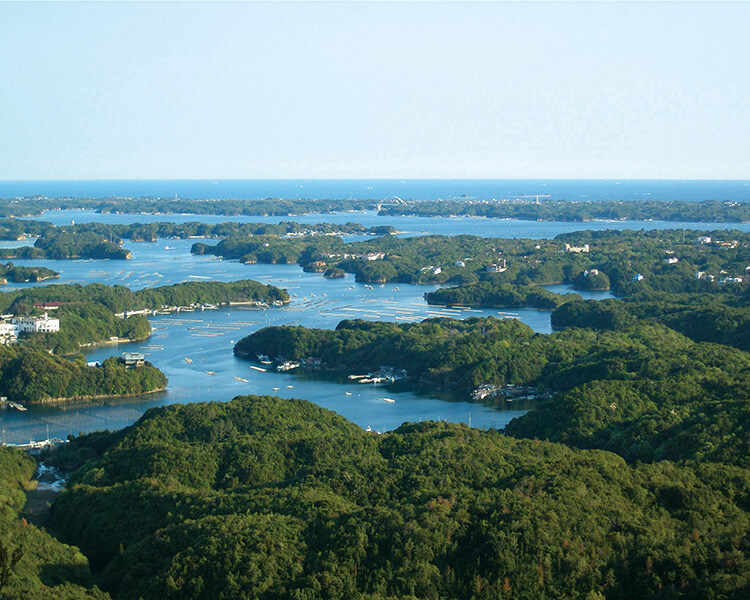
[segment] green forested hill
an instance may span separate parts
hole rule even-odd
[[[93,579],[89,571],[87,559],[78,549],[61,543],[43,530],[18,517],[26,499],[22,488],[29,483],[37,463],[26,454],[16,450],[0,447],[0,572],[8,559],[20,547],[21,557],[12,570],[4,587],[0,588],[0,598],[11,600],[109,600],[110,596],[96,588],[92,588]]]
[[[697,343],[661,325],[639,322],[625,312],[630,321],[622,326],[580,329],[573,328],[549,335],[537,334],[519,321],[492,318],[450,319],[429,319],[420,323],[406,324],[342,321],[335,331],[290,327],[265,328],[237,342],[235,353],[253,359],[260,354],[294,360],[309,357],[321,358],[324,367],[342,373],[364,373],[385,365],[408,370],[407,383],[432,393],[448,390],[465,398],[471,389],[482,384],[544,386],[560,393],[538,402],[530,413],[512,422],[505,430],[513,435],[558,441],[586,448],[601,448],[614,451],[631,461],[675,460],[708,458],[747,467],[750,444],[750,387],[750,353],[718,344]],[[592,303],[590,307],[603,307],[598,320],[605,325],[617,322],[619,313],[606,317],[612,305]],[[505,400],[490,397],[489,402]]]
[[[514,438],[445,423],[410,424],[383,436],[364,432],[341,417],[302,401],[263,397],[239,397],[228,403],[174,405],[149,411],[137,424],[118,433],[80,438],[59,455],[59,461],[87,455],[94,457],[75,473],[72,486],[55,504],[52,523],[67,541],[77,544],[101,573],[100,585],[118,599],[299,598],[467,598],[518,599],[745,598],[750,588],[749,540],[750,479],[745,470],[716,463],[680,466],[670,462],[629,465],[617,455],[599,451],[575,450],[559,444]]]
[[[82,356],[72,359],[51,355],[47,352],[22,346],[10,346],[0,345],[0,390],[9,400],[24,403],[76,398],[133,395],[143,394],[163,389],[167,384],[167,377],[149,362],[138,368],[126,368],[123,358],[111,357],[102,362],[100,366],[88,366]]]

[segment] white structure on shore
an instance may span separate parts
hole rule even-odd
[[[0,342],[7,344],[16,340],[20,333],[54,333],[59,332],[60,328],[59,318],[50,318],[46,312],[41,316],[21,316],[13,317],[10,315],[2,315],[0,318]]]

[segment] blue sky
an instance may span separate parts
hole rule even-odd
[[[750,178],[750,34],[750,3],[589,3],[464,3],[251,3],[0,3],[0,179],[219,178],[453,178]]]

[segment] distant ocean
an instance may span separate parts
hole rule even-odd
[[[395,195],[405,200],[468,199],[486,200],[546,195],[555,200],[669,200],[695,201],[712,200],[750,202],[750,180],[481,180],[391,179],[353,180],[349,179],[311,180],[304,179],[260,180],[98,180],[44,181],[0,181],[0,197],[6,198],[37,195],[52,197],[135,197],[139,196],[224,199],[290,198],[319,199],[366,199],[381,200]]]

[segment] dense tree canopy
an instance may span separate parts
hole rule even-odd
[[[87,559],[78,549],[61,543],[45,531],[19,518],[25,502],[24,488],[28,485],[36,467],[36,461],[21,451],[0,446],[0,570],[3,566],[3,557],[18,552],[21,559],[10,569],[8,579],[4,587],[0,587],[0,597],[11,600],[110,600],[110,595],[94,587]]]
[[[241,396],[228,403],[176,405],[149,411],[137,424],[119,433],[78,438],[60,455],[95,455],[74,474],[71,488],[54,505],[53,524],[68,541],[78,544],[102,575],[99,584],[117,599],[290,598],[605,598],[741,598],[748,591],[748,480],[746,472],[717,464],[694,467],[669,463],[628,466],[621,458],[606,452],[573,450],[560,444],[514,439],[498,433],[442,423],[411,424],[381,436],[365,432],[332,413],[300,401]],[[717,483],[731,479],[731,488]]]

